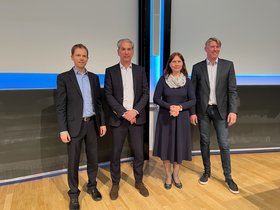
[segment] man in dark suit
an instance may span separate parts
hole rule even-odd
[[[192,82],[195,90],[197,102],[195,107],[191,111],[191,115],[190,119],[192,124],[196,125],[198,122],[200,133],[200,143],[202,156],[204,167],[204,172],[199,181],[202,184],[206,184],[211,175],[210,160],[210,151],[209,147],[210,143],[210,124],[212,120],[216,132],[221,156],[223,171],[224,171],[225,181],[231,192],[238,193],[238,187],[231,177],[230,147],[228,137],[228,127],[232,125],[236,122],[239,102],[237,91],[236,78],[233,62],[218,58],[221,47],[221,41],[216,38],[209,38],[205,44],[205,50],[207,55],[207,59],[198,63],[193,66],[192,75]]]
[[[134,45],[132,41],[128,39],[123,39],[118,41],[117,45],[118,47],[118,54],[120,58],[120,63],[106,69],[105,80],[105,93],[108,103],[111,108],[111,112],[109,122],[111,128],[113,139],[113,152],[110,166],[112,182],[113,184],[110,193],[110,197],[113,201],[118,198],[119,184],[121,175],[120,166],[120,159],[123,145],[128,134],[130,135],[131,139],[130,145],[134,155],[133,168],[135,180],[135,186],[144,197],[148,197],[149,193],[147,189],[142,182],[143,176],[144,152],[143,151],[143,126],[146,121],[145,107],[148,101],[149,95],[148,85],[144,68],[134,64],[131,62],[134,52]]]
[[[98,201],[102,199],[100,192],[96,189],[96,179],[98,168],[97,141],[98,135],[103,136],[105,135],[106,131],[104,116],[101,99],[101,95],[99,79],[97,75],[86,70],[85,66],[86,66],[88,59],[88,50],[83,44],[77,44],[72,47],[71,53],[71,57],[74,63],[74,67],[71,70],[58,75],[57,81],[56,108],[61,141],[67,144],[68,154],[68,182],[70,190],[68,192],[70,199],[69,209],[79,209],[78,197],[80,192],[78,188],[78,172],[80,156],[82,142],[84,139],[87,158],[87,171],[89,180],[87,186],[87,192],[91,195],[94,200]]]

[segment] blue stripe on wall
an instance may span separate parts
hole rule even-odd
[[[58,74],[46,74],[24,73],[0,73],[0,90],[21,90],[36,89],[56,89],[56,79]],[[240,85],[280,85],[280,74],[237,74],[237,84]],[[155,88],[158,79],[160,75],[160,60],[159,56],[151,56],[151,65],[155,71],[153,73],[151,70],[151,88]],[[104,87],[104,80],[105,74],[98,74],[99,78],[101,87]]]
[[[56,79],[58,74],[28,73],[0,73],[0,90],[14,90],[23,89],[21,90],[30,89],[56,89]],[[280,85],[280,74],[237,74],[237,84],[240,85]],[[154,56],[151,60],[152,65],[155,72],[150,72],[151,80],[152,80],[151,84],[152,88],[154,88],[159,77],[160,73],[159,68],[160,70],[160,63],[159,56]],[[104,87],[104,80],[105,74],[99,74],[99,76],[101,87]]]
[[[153,53],[153,45],[154,39],[153,41],[154,33],[154,25],[155,23],[153,22],[154,18],[153,15],[153,11],[154,1],[152,0],[150,3],[150,53],[150,94],[153,95],[156,85],[159,79],[162,74],[163,68],[163,55],[164,27],[164,0],[160,0],[160,17],[159,22],[160,20],[159,35],[159,54],[155,55]],[[152,100],[152,97],[150,97],[150,100]],[[154,40],[157,41],[157,40],[158,39]]]
[[[13,89],[49,89],[56,88],[56,82],[57,74],[48,74],[28,73],[1,73],[0,76],[0,89],[8,89],[6,90]]]
[[[59,74],[43,73],[0,73],[0,90],[18,90],[23,89],[21,90],[32,89],[56,89],[56,83],[57,75]],[[104,74],[101,74],[97,76],[99,76],[101,87],[105,86],[104,85]]]
[[[237,84],[240,85],[280,85],[280,74],[237,74]]]
[[[0,90],[17,90],[40,89],[56,89],[56,79],[58,74],[46,74],[24,73],[0,73]],[[280,74],[237,74],[237,84],[240,85],[280,85]],[[155,88],[158,79],[160,75],[160,60],[159,56],[151,56],[151,65],[155,71],[153,73],[151,70],[151,88]],[[98,74],[99,78],[101,87],[104,87],[104,80],[105,74]]]

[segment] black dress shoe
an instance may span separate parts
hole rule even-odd
[[[164,188],[168,190],[171,189],[172,185],[172,183],[169,184],[165,183],[164,184]]]
[[[100,201],[102,199],[102,195],[101,194],[96,187],[95,188],[89,189],[87,189],[87,193],[88,193],[92,196],[93,200],[98,201]]]
[[[182,183],[180,183],[182,182],[176,183],[174,178],[172,173],[172,179],[174,183],[175,186],[180,189],[182,188]]]
[[[78,203],[78,198],[70,198],[69,209],[72,210],[79,210],[80,208],[79,201]]]

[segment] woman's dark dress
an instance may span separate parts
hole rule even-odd
[[[157,120],[153,155],[159,157],[163,160],[168,160],[172,163],[176,162],[180,164],[184,160],[191,160],[192,156],[191,151],[192,151],[192,147],[190,131],[189,109],[196,104],[195,95],[191,81],[187,77],[186,83],[183,87],[177,88],[170,88],[165,81],[163,75],[158,82],[155,90],[154,97],[154,103],[158,104],[160,108]],[[169,110],[171,105],[180,105],[183,107],[183,111],[181,111],[177,117],[170,116]]]

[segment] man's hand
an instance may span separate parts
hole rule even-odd
[[[130,122],[131,125],[136,123],[136,118],[133,118]]]
[[[197,115],[195,114],[193,115],[191,115],[190,118],[190,123],[196,126],[198,122]]]
[[[60,138],[63,143],[69,143],[71,140],[71,138],[68,132],[66,131],[60,133]]]
[[[130,122],[131,122],[132,119],[133,121],[134,117],[135,119],[137,114],[136,111],[132,109],[133,110],[130,110],[126,111],[123,115],[124,118]]]
[[[100,137],[102,137],[106,134],[107,130],[106,126],[100,126],[100,131],[99,129]]]
[[[233,112],[229,113],[227,118],[228,126],[230,126],[236,123],[237,117],[236,113],[231,113]]]

